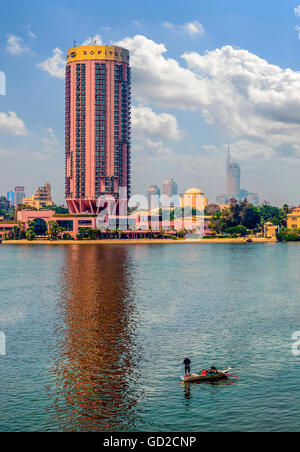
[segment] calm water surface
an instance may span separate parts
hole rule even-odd
[[[238,245],[234,244],[186,245],[122,245],[41,247],[37,246],[0,246],[0,330],[7,335],[7,356],[0,356],[0,431],[283,431],[300,430],[300,395],[299,390],[300,358],[292,355],[292,332],[300,330],[299,310],[300,292],[299,268],[300,244],[280,244]],[[194,372],[214,364],[221,369],[232,365],[240,379],[231,383],[182,385],[179,380],[183,372],[181,363],[186,353],[192,358]]]

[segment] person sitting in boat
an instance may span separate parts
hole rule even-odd
[[[187,357],[186,356],[183,362],[183,363],[185,366],[185,377],[190,377],[191,375],[190,367],[191,363],[191,360]]]
[[[206,373],[211,374],[219,373],[218,369],[214,366],[210,366],[212,367],[206,371],[208,372]]]

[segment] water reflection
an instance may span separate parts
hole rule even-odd
[[[200,390],[199,386],[203,387],[202,388],[210,391],[212,398],[217,387],[226,387],[238,384],[239,382],[238,380],[226,379],[222,379],[224,380],[212,381],[203,381],[185,382],[181,381],[180,383],[184,390],[185,405],[188,406],[191,404],[189,403],[193,396],[193,391],[196,390]]]
[[[136,393],[136,381],[139,376],[137,365],[140,357],[135,342],[135,331],[137,316],[133,301],[134,279],[131,252],[127,247],[81,246],[65,247],[65,267],[63,272],[61,296],[58,317],[61,321],[57,325],[55,333],[57,338],[57,354],[53,366],[55,390],[60,395],[53,403],[60,428],[64,430],[79,431],[118,431],[134,427],[135,407],[138,395]]]

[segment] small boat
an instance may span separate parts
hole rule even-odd
[[[204,375],[201,373],[197,374],[193,374],[189,377],[181,377],[181,381],[186,383],[195,382],[199,382],[216,381],[224,379],[226,379],[230,376],[233,376],[228,373],[234,368],[227,368],[229,369],[223,371],[219,371],[215,373],[206,374]]]

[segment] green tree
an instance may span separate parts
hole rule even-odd
[[[185,236],[186,232],[185,230],[180,230],[182,231],[179,231],[177,235],[179,239],[180,237],[182,240]]]
[[[238,225],[238,226],[228,228],[226,231],[227,232],[232,235],[242,236],[243,237],[247,235],[247,229],[246,227],[242,225]]]
[[[47,206],[39,210],[50,210],[55,211],[56,214],[69,214],[69,209],[63,206],[51,205],[53,206]]]
[[[29,222],[29,225],[26,231],[26,236],[27,240],[32,241],[34,240],[36,236],[35,229],[35,225],[33,221]]]
[[[99,231],[97,231],[91,228],[81,228],[80,227],[79,232],[77,235],[77,239],[80,240],[96,240],[98,237]]]
[[[298,229],[294,229],[290,230],[282,227],[277,235],[277,239],[280,241],[300,241],[300,230]]]
[[[48,222],[47,223],[48,229],[48,233],[47,234],[51,240],[57,240],[62,237],[61,236],[62,234],[65,230],[63,227],[59,226],[59,225],[56,221],[52,220]]]
[[[220,212],[220,207],[216,204],[209,204],[205,209],[205,215],[213,215]]]

